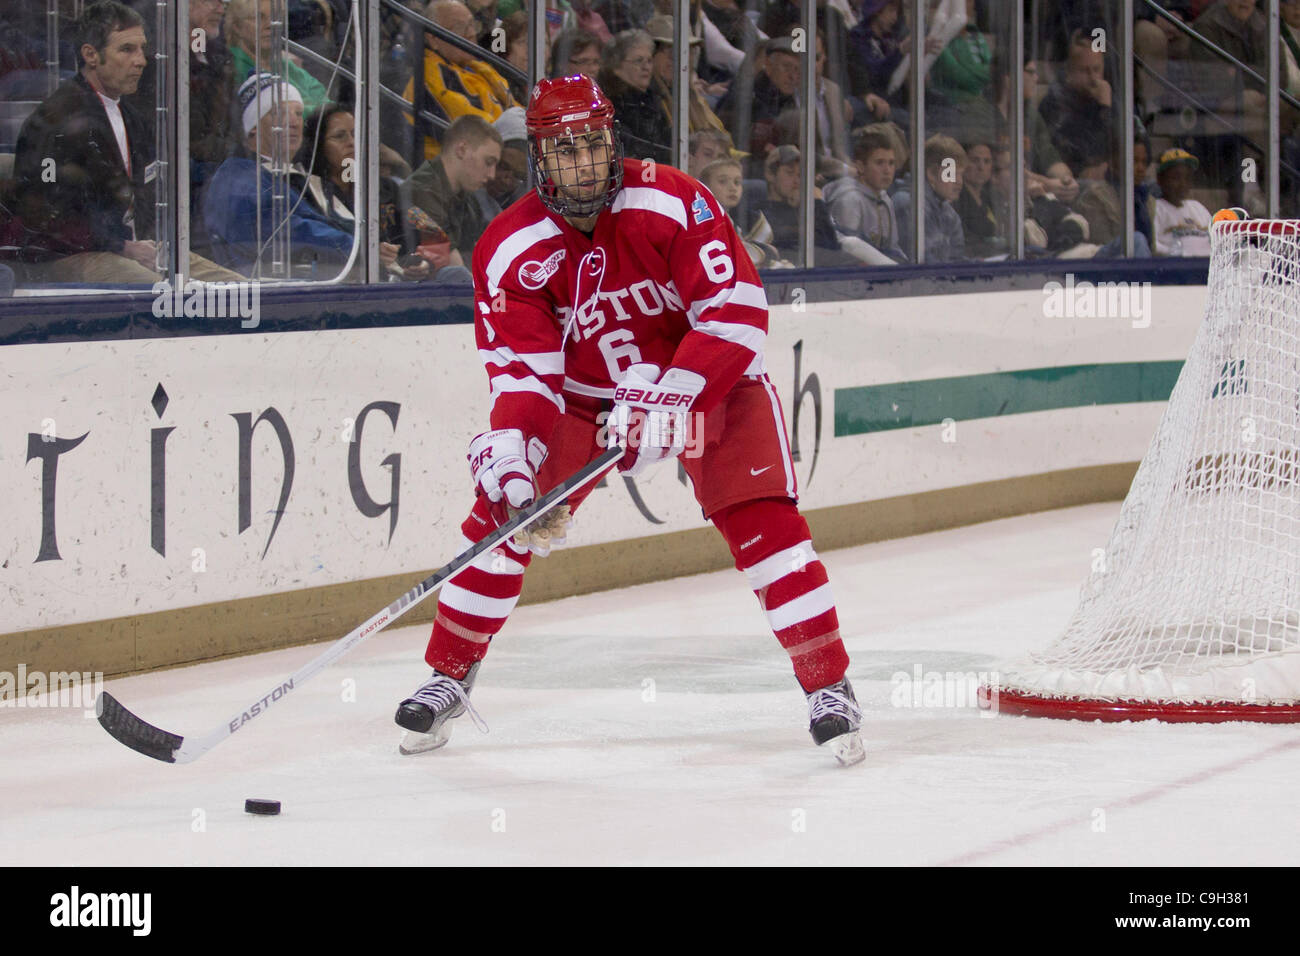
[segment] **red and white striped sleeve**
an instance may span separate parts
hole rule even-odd
[[[686,202],[686,225],[676,236],[670,254],[670,266],[692,327],[676,350],[672,364],[702,374],[708,383],[693,407],[704,412],[724,395],[741,375],[757,375],[765,373],[764,350],[768,326],[767,299],[756,271],[730,220],[709,191],[701,186]],[[695,181],[682,177],[689,185]]]
[[[508,233],[505,238],[484,236],[474,253],[475,323],[477,347],[489,379],[491,405],[490,428],[519,428],[527,438],[536,437],[547,443],[556,420],[564,410],[563,388],[565,363],[560,329],[553,304],[543,290],[526,289],[519,280],[520,262],[545,261],[564,250],[554,239],[561,233],[554,223],[544,217]]]

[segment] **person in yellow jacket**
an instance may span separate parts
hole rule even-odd
[[[426,89],[448,121],[453,121],[463,115],[477,115],[489,122],[496,120],[505,110],[519,105],[511,94],[506,80],[492,67],[469,52],[425,33],[424,80]],[[431,0],[424,15],[443,28],[472,42],[477,36],[477,25],[470,9],[458,0]],[[424,157],[431,160],[440,153],[440,145],[436,139],[426,136],[424,140]],[[414,78],[406,86],[403,97],[414,104]]]

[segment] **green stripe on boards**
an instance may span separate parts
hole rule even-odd
[[[961,421],[1066,408],[1168,400],[1184,362],[1177,361],[1094,364],[1033,369],[835,389],[834,398],[834,433],[837,437],[939,424],[946,419]]]

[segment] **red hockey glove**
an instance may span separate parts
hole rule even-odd
[[[640,363],[630,367],[614,390],[615,405],[610,417],[610,433],[613,443],[625,448],[625,454],[618,467],[625,475],[634,477],[651,464],[676,458],[685,448],[689,437],[690,408],[706,384],[704,377],[695,372],[672,367],[660,377],[660,369],[651,363]]]

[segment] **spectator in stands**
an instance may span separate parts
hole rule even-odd
[[[1111,86],[1105,78],[1105,55],[1094,48],[1094,41],[1089,33],[1078,31],[1071,37],[1063,81],[1053,85],[1039,106],[1039,112],[1051,132],[1052,141],[1062,159],[1073,173],[1079,170],[1087,156],[1109,155],[1116,113],[1112,100]]]
[[[551,49],[551,77],[584,75],[596,80],[600,70],[602,42],[596,35],[580,29],[572,29],[564,31],[558,35]]]
[[[132,9],[111,0],[87,5],[74,29],[79,71],[31,113],[19,133],[14,169],[17,220],[22,230],[27,277],[31,282],[153,283],[161,278],[156,268],[157,247],[150,237],[154,221],[155,178],[154,141],[145,122],[125,98],[135,92],[148,63],[142,19]],[[226,280],[239,277],[194,254],[189,263],[190,278]]]
[[[616,39],[619,33],[629,30],[639,30],[644,28],[646,23],[655,12],[654,0],[596,0],[592,8],[601,16]]]
[[[1229,121],[1237,134],[1257,140],[1267,134],[1267,101],[1264,84],[1246,76],[1236,65],[1225,63],[1208,46],[1193,44],[1191,56],[1215,83],[1210,99],[1218,113]],[[1195,19],[1192,28],[1247,67],[1262,75],[1266,70],[1267,47],[1267,18],[1257,7],[1257,0],[1220,0]],[[1244,207],[1255,217],[1266,215],[1266,201],[1258,182],[1242,183],[1239,173],[1242,161],[1249,158],[1262,165],[1263,154],[1234,135],[1207,143],[1204,154],[1211,179],[1224,179],[1231,184],[1231,201]],[[1282,113],[1283,127],[1290,126],[1294,118],[1284,109]]]
[[[1086,258],[1094,256],[1099,248],[1087,242],[1088,226],[1086,219],[1074,212],[1064,203],[1045,192],[1040,180],[1033,180],[1022,167],[1021,172],[1024,185],[1027,206],[1022,226],[1026,257]],[[1009,237],[1013,234],[1006,218],[1009,214],[1013,167],[1010,147],[1000,143],[994,153],[993,204],[999,218],[999,232]]]
[[[751,154],[751,176],[765,169],[764,162],[769,149],[781,144],[777,128],[778,120],[784,112],[799,110],[796,94],[800,78],[800,56],[794,51],[792,37],[785,36],[766,42],[760,71],[755,78],[751,90],[746,90],[742,83],[734,83],[718,105],[718,114],[736,139],[737,144]],[[750,106],[747,113],[743,112],[743,100],[748,93]],[[749,131],[747,140],[742,131],[747,123]]]
[[[740,161],[727,157],[712,161],[700,170],[698,178],[708,188],[731,219],[741,237],[744,246],[756,268],[772,268],[791,267],[790,263],[782,259],[775,247],[771,245],[772,229],[761,212],[755,211],[750,222],[743,225],[736,220],[743,194],[743,168]]]
[[[974,258],[987,258],[1007,251],[1007,242],[1000,234],[991,185],[993,174],[993,144],[982,140],[966,145],[966,162],[963,173],[963,189],[954,204],[962,223],[966,254]]]
[[[963,172],[966,161],[965,149],[951,137],[939,133],[926,141],[924,152],[925,173],[924,200],[925,229],[924,250],[926,263],[960,260],[966,256],[964,232],[961,219],[953,204],[959,197],[963,188]],[[896,208],[899,222],[901,247],[909,251],[913,241],[910,209]]]
[[[526,194],[529,189],[529,154],[525,122],[525,111],[521,106],[505,111],[492,125],[502,137],[501,155],[493,177],[485,187],[488,194],[500,209],[504,209]]]
[[[1025,138],[1025,161],[1031,179],[1035,180],[1045,191],[1053,194],[1063,202],[1070,203],[1078,196],[1080,188],[1073,171],[1061,158],[1053,142],[1051,130],[1038,109],[1034,106],[1038,77],[1037,65],[1032,61],[1026,61],[1023,75]],[[996,110],[992,128],[983,130],[985,136],[991,134],[1000,140],[1002,131],[1009,130],[1012,122],[1011,109],[1012,86],[1010,82],[1009,65],[1001,54],[994,56],[993,77],[993,92]]]
[[[1174,148],[1162,153],[1157,170],[1157,180],[1161,193],[1155,204],[1153,228],[1156,256],[1207,256],[1209,252],[1209,228],[1212,216],[1204,205],[1189,196],[1193,183],[1193,175],[1199,168],[1199,161],[1185,150]]]
[[[207,240],[208,232],[201,218],[201,193],[222,162],[238,149],[242,133],[234,101],[236,87],[232,55],[222,38],[225,5],[223,0],[191,0],[189,10],[192,39],[189,54],[189,160],[191,208],[191,249],[210,256]],[[155,133],[157,70],[146,70],[136,93],[127,98],[148,124],[151,135]]]
[[[952,107],[960,108],[973,102],[985,100],[989,94],[991,79],[992,51],[990,38],[979,29],[976,18],[975,0],[965,0],[965,24],[960,33],[947,43],[935,60],[928,75],[927,89],[941,102]],[[991,177],[991,153],[989,159],[989,171]]]
[[[863,0],[861,18],[849,33],[849,75],[853,94],[862,98],[868,111],[878,120],[893,118],[896,122],[906,123],[906,106],[902,87],[892,95],[888,93],[890,80],[903,58],[902,42],[905,32],[900,0]],[[902,116],[894,116],[894,111],[902,111]]]
[[[861,3],[850,3],[845,0],[816,0],[816,36],[825,43],[830,56],[825,76],[847,94],[851,87],[848,70],[850,56],[849,41],[849,29],[858,21],[857,9]],[[801,4],[795,0],[772,0],[759,21],[759,29],[769,37],[792,35],[794,30],[802,28]]]
[[[303,134],[303,105],[301,95],[294,85],[265,73],[247,79],[238,91],[244,134],[245,154],[229,158],[216,172],[203,197],[203,213],[211,235],[216,260],[249,276],[270,278],[264,260],[275,232],[286,229],[296,272],[310,271],[312,277],[326,278],[338,273],[348,261],[354,236],[303,198],[309,175],[299,162],[277,170],[276,153],[292,158],[300,151]],[[273,199],[279,174],[288,177],[288,223],[276,221]]]
[[[1134,70],[1138,95],[1137,110],[1139,117],[1145,121],[1165,104],[1178,108],[1178,101],[1168,93],[1160,82],[1149,75],[1148,70],[1157,76],[1172,80],[1169,69],[1169,60],[1185,60],[1190,56],[1191,39],[1166,18],[1148,9],[1135,9],[1134,36],[1134,48],[1137,56],[1147,68]],[[1161,5],[1168,14],[1185,23],[1192,19],[1190,0],[1163,0]]]
[[[893,140],[882,131],[864,128],[854,132],[853,143],[854,175],[837,178],[827,184],[823,194],[836,227],[840,232],[859,237],[876,249],[898,263],[908,260],[900,245],[897,217],[888,192],[895,179],[896,159]]]
[[[520,11],[503,18],[500,25],[503,32],[506,47],[504,57],[521,75],[517,77],[512,75],[506,79],[512,96],[516,102],[526,102],[528,98],[528,67],[529,53],[528,38],[529,24],[527,12]]]
[[[703,129],[691,134],[688,143],[688,172],[696,178],[700,178],[702,170],[711,163],[731,156],[731,140],[729,134],[715,129]]]
[[[301,151],[302,163],[309,173],[304,192],[305,198],[341,230],[350,235],[354,232],[356,204],[355,185],[357,178],[356,162],[355,118],[348,106],[331,105],[307,118]],[[430,274],[429,263],[415,255],[414,232],[407,227],[401,206],[398,186],[391,178],[380,176],[378,181],[379,203],[376,217],[379,227],[378,253],[383,271],[400,278],[421,280]]]
[[[272,60],[272,39],[271,0],[230,0],[226,9],[225,30],[226,41],[232,57],[234,86],[239,87],[255,72],[279,72],[283,78],[297,89],[306,111],[320,110],[328,100],[328,94],[324,86],[287,53],[275,69]],[[260,62],[255,57],[259,52],[261,57]]]
[[[1263,74],[1267,51],[1267,19],[1257,7],[1257,0],[1218,0],[1197,17],[1192,25],[1196,32],[1242,63]],[[1225,64],[1207,47],[1201,44],[1193,44],[1190,56],[1213,64],[1214,71],[1226,71],[1227,78],[1236,78],[1237,68]],[[1247,80],[1246,85],[1251,91],[1262,94],[1262,90],[1256,82]]]
[[[493,30],[499,24],[497,0],[464,0],[474,19],[476,32],[474,40],[483,50],[490,50]]]
[[[827,74],[828,65],[825,42],[819,33],[817,41],[815,64],[816,106],[815,135],[819,159],[833,158],[845,164],[851,163],[851,152],[849,138],[853,109],[839,84],[831,80]]]
[[[766,199],[757,207],[772,228],[773,235],[771,241],[783,258],[797,263],[802,259],[799,241],[801,160],[799,148],[791,145],[781,145],[768,152],[764,166],[768,190]],[[864,259],[842,249],[840,238],[823,199],[815,191],[813,223],[816,265],[827,266],[860,265]]]
[[[191,163],[203,166],[206,175],[196,178],[195,187],[237,148],[239,133],[233,102],[236,84],[231,52],[221,37],[225,8],[223,0],[191,0],[189,7],[191,31],[202,31],[191,41],[189,56],[189,123]],[[137,91],[127,99],[140,115],[147,120],[152,131],[156,105],[156,70],[145,70]]]
[[[463,265],[472,261],[473,248],[487,226],[487,219],[474,193],[485,188],[494,177],[501,154],[502,136],[493,126],[476,114],[459,117],[445,132],[439,156],[422,164],[408,180],[411,205],[418,207],[444,229],[451,241],[453,251],[452,264]]]
[[[425,33],[424,78],[425,89],[436,105],[450,121],[467,115],[480,117],[488,124],[495,120],[507,109],[519,105],[510,92],[508,85],[496,70],[469,51]],[[458,0],[431,0],[424,14],[439,26],[465,39],[473,41],[478,28],[470,9]],[[431,136],[424,139],[424,155],[426,160],[436,157],[441,147]],[[403,95],[410,102],[414,102],[414,79],[407,86]]]
[[[1101,177],[1085,181],[1074,209],[1087,220],[1089,227],[1089,241],[1099,245],[1098,258],[1111,258],[1123,255],[1123,208],[1121,196],[1120,170],[1122,143],[1117,136],[1113,148],[1113,155],[1104,165],[1104,173]],[[1150,186],[1146,181],[1149,164],[1149,145],[1142,130],[1137,130],[1134,138],[1132,162],[1134,185],[1134,220],[1135,224],[1134,253],[1135,257],[1149,257],[1151,253],[1152,225],[1150,211]]]
[[[617,33],[612,44],[605,49],[598,83],[614,106],[618,132],[627,156],[663,163],[671,163],[672,126],[657,93],[652,89],[654,40],[645,30],[633,29]]]
[[[613,34],[603,18],[594,8],[592,0],[547,0],[547,18],[549,35],[553,43],[561,32],[572,30],[580,30],[596,36],[601,46],[612,42]],[[500,0],[505,4],[514,0]]]
[[[675,45],[675,34],[672,16],[656,15],[647,22],[646,31],[654,40],[652,88],[658,96],[663,110],[672,129],[673,50]],[[689,132],[693,134],[698,131],[709,130],[719,134],[727,140],[728,151],[731,145],[730,136],[722,122],[704,98],[702,91],[704,84],[691,68],[691,85],[688,95]],[[692,38],[690,45],[692,64],[697,56],[697,47],[700,41]]]
[[[744,58],[753,60],[764,37],[747,15],[744,8],[734,0],[702,0],[701,7],[702,12],[717,30],[727,45],[742,54]]]

